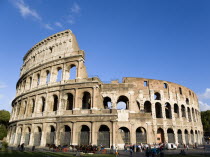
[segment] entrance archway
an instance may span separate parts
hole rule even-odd
[[[147,143],[147,134],[145,128],[141,127],[140,127],[136,129],[136,144]]]
[[[175,139],[174,132],[170,127],[167,131],[168,139],[168,143],[175,143]]]
[[[159,128],[157,131],[157,143],[164,143],[165,139],[164,138],[164,132],[162,128]]]
[[[101,125],[99,129],[98,136],[98,143],[97,141],[98,145],[106,146],[104,147],[108,148],[110,147],[110,129],[105,125]]]
[[[71,137],[71,130],[69,126],[68,125],[64,125],[63,129],[61,131],[60,138],[60,142],[61,146],[69,146],[70,145]]]
[[[189,131],[185,130],[185,140],[186,144],[189,144],[189,137],[188,132]]]
[[[80,134],[80,138],[79,142],[80,140],[79,144],[82,145],[89,145],[90,143],[89,142],[90,134],[90,130],[88,126],[84,125],[82,125]]]
[[[130,133],[129,129],[125,127],[122,127],[118,129],[119,136],[118,139],[118,143],[123,145],[128,144],[130,144]]]
[[[25,142],[24,143],[26,146],[29,145],[30,141],[31,129],[29,127],[26,129],[25,138]]]
[[[55,126],[50,126],[50,132],[47,133],[47,144],[55,144],[56,135],[56,131],[54,127]]]
[[[34,138],[34,146],[40,146],[41,142],[42,135],[42,131],[40,127],[38,127],[35,129]]]
[[[183,142],[182,137],[182,131],[180,129],[177,131],[178,137],[178,143],[181,144],[182,144],[182,140]]]

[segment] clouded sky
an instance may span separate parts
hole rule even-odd
[[[53,34],[66,29],[71,29],[76,36],[81,49],[86,52],[86,65],[90,77],[99,76],[101,80],[106,82],[114,79],[118,79],[122,80],[122,77],[140,77],[170,81],[187,87],[198,93],[202,111],[210,108],[210,23],[210,0],[195,1],[193,0],[131,0],[90,0],[92,1],[84,0],[0,0],[0,52],[1,56],[0,61],[0,109],[12,110],[10,103],[15,96],[15,87],[18,79],[23,56],[34,45],[41,40]]]

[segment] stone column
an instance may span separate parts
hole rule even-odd
[[[116,121],[112,121],[112,143],[113,147],[116,147],[117,143],[116,142]]]
[[[97,131],[95,129],[95,123],[93,122],[91,122],[91,138],[90,143],[93,145],[97,145],[97,136],[96,138],[97,134]]]
[[[45,123],[43,123],[42,129],[42,133],[41,142],[40,146],[45,147],[46,145],[46,138],[48,130],[47,129],[47,124]]]
[[[72,131],[73,129],[72,136],[72,145],[78,145],[79,144],[78,137],[79,131],[78,133],[77,124],[76,122],[72,122]]]
[[[34,144],[34,131],[35,127],[33,123],[31,127],[30,141],[29,146],[33,146]]]

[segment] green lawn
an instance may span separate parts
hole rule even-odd
[[[75,155],[68,153],[52,152],[25,152],[13,151],[10,151],[6,152],[0,152],[0,157],[71,157],[75,156]],[[96,154],[92,155],[84,155],[84,157],[86,156],[101,157],[114,157],[114,155],[110,154]]]
[[[165,157],[209,157],[210,155],[210,154],[193,154],[179,155],[175,154],[171,155],[172,154],[168,155],[170,154],[166,154]]]

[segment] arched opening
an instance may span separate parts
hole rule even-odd
[[[40,85],[40,74],[37,74],[37,86]]]
[[[164,88],[167,89],[168,87],[167,83],[164,83]]]
[[[55,144],[56,136],[56,131],[54,127],[55,126],[50,126],[50,132],[47,133],[47,144]]]
[[[160,103],[156,103],[155,106],[156,114],[156,118],[162,118],[162,108]]]
[[[67,94],[67,99],[66,110],[72,110],[73,109],[74,99],[73,95],[70,93]]]
[[[182,140],[183,142],[182,137],[182,131],[180,129],[177,131],[178,137],[178,143],[181,144],[182,144]]]
[[[171,109],[171,105],[168,103],[166,103],[165,106],[165,115],[167,119],[172,119]]]
[[[120,127],[118,131],[119,133],[118,144],[124,144],[122,145],[129,144],[130,144],[130,133],[129,129],[125,127],[121,127],[121,129]]]
[[[32,82],[32,77],[30,77],[29,82],[29,87],[31,90]]]
[[[189,105],[189,100],[190,99],[186,98],[186,104]]]
[[[139,112],[141,108],[140,105],[140,104],[137,100],[136,102],[137,105]]]
[[[58,96],[57,95],[53,95],[53,111],[57,111],[58,109]]]
[[[119,109],[125,110],[129,109],[129,99],[125,96],[120,96],[117,101],[117,109],[118,109],[121,110]]]
[[[104,146],[105,148],[109,148],[110,146],[110,129],[105,125],[101,125],[99,129],[98,135],[98,139],[97,144],[100,145]]]
[[[64,125],[63,131],[61,132],[60,139],[61,146],[69,146],[70,145],[71,137],[71,129],[68,125]]]
[[[29,127],[26,129],[25,136],[25,142],[24,143],[26,146],[29,145],[30,141],[31,129]]]
[[[34,138],[34,146],[40,146],[41,142],[42,135],[42,131],[40,127],[39,126],[35,129]]]
[[[36,100],[32,99],[32,104],[31,113],[34,113],[35,105],[35,101]]]
[[[150,101],[146,101],[144,104],[144,112],[147,113],[151,113],[152,112],[151,107],[151,102]]]
[[[164,132],[162,128],[159,128],[157,131],[157,143],[164,143],[165,139],[164,138]]]
[[[147,134],[145,128],[141,127],[138,127],[136,130],[136,144],[146,143],[145,144],[147,143]]]
[[[22,144],[19,142],[21,142],[22,132],[22,128],[20,128],[18,129],[17,138],[17,145],[18,145]]]
[[[45,104],[46,102],[44,97],[40,98],[42,99],[42,105],[41,112],[44,112],[45,110]]]
[[[188,119],[190,123],[192,121],[191,116],[190,108],[189,107],[187,108],[188,114]]]
[[[160,93],[156,92],[154,95],[154,100],[161,100],[161,96]]]
[[[77,71],[77,69],[75,65],[71,65],[70,68],[69,75],[70,73],[69,78],[70,79],[76,79]]]
[[[25,101],[24,110],[23,114],[25,115],[26,114],[27,102],[28,101]]]
[[[181,106],[182,117],[185,117],[186,119],[186,114],[185,107],[186,106],[182,105]]]
[[[50,77],[51,75],[49,71],[47,69],[46,74],[46,83],[47,85],[50,81]]]
[[[57,71],[57,77],[56,82],[60,82],[62,79],[62,68],[58,68]]]
[[[198,143],[198,134],[197,129],[195,132],[195,137],[197,145]]]
[[[175,139],[174,132],[170,127],[167,131],[168,139],[168,143],[175,143]]]
[[[185,128],[185,133],[184,131],[185,135],[185,141],[186,143],[184,144],[189,144],[189,137],[188,132]]]
[[[182,94],[182,89],[183,88],[179,87],[179,92],[181,96]]]
[[[192,116],[194,123],[196,120],[195,119],[195,115],[194,108],[192,108]]]
[[[112,105],[111,98],[107,97],[105,97],[103,101],[104,109],[111,109],[112,107]]]
[[[178,118],[179,116],[179,108],[177,104],[174,104],[174,114],[175,118]]]
[[[91,107],[91,96],[89,92],[84,92],[82,102],[82,109],[90,109]]]
[[[191,133],[191,144],[194,144],[194,134],[192,129],[190,133]]]
[[[80,138],[79,142],[80,140],[80,145],[89,145],[90,144],[89,139],[90,141],[89,137],[90,139],[90,130],[88,126],[84,125],[82,125],[80,134]]]

